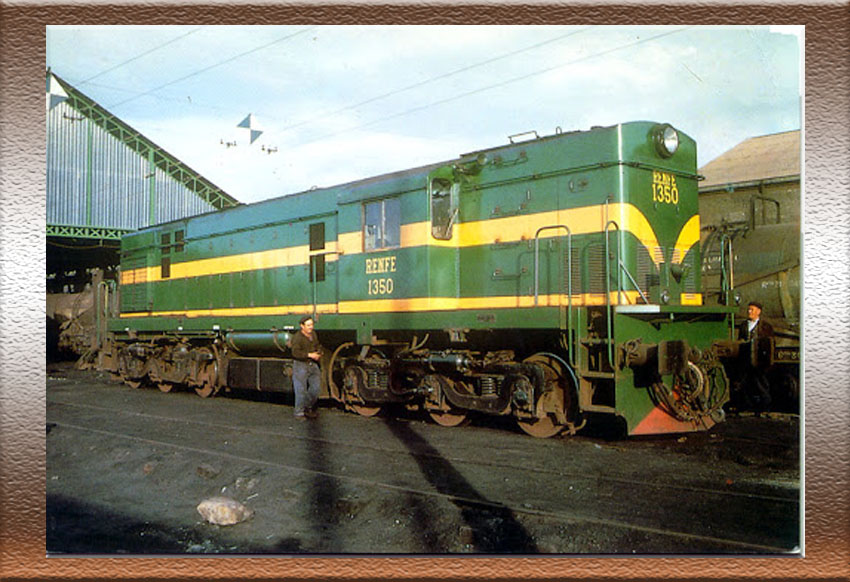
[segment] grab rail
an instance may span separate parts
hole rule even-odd
[[[638,284],[625,265],[621,260],[619,265],[621,269],[626,275],[629,279],[632,284],[638,292],[640,296],[643,300],[645,304],[649,303],[648,299]]]
[[[607,334],[607,348],[609,364],[614,368],[613,351],[613,324],[611,294],[610,251],[609,236],[611,224],[619,234],[620,232],[619,226],[614,220],[607,220],[605,227],[605,275]],[[620,271],[619,266],[621,262],[620,251],[620,245],[618,240],[616,257],[617,271],[617,299],[619,304],[622,291],[620,281]],[[607,218],[607,201],[606,203],[606,220]]]
[[[567,243],[567,296],[568,300],[567,321],[567,329],[569,334],[572,329],[572,245],[571,238],[572,234],[570,228],[565,225],[552,225],[539,228],[536,232],[535,237],[534,276],[534,305],[538,307],[539,297],[539,240],[540,235],[543,231],[564,229],[566,231]],[[569,360],[573,362],[573,343],[571,340],[568,345]]]
[[[317,282],[316,277],[318,268],[316,258],[321,256],[334,255],[339,255],[344,254],[343,251],[338,251],[330,250],[332,251],[315,252],[310,254],[309,259],[310,262],[312,295],[312,317],[315,321],[317,318]]]

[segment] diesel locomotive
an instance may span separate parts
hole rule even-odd
[[[131,385],[154,384],[164,391],[183,385],[206,397],[231,389],[291,390],[291,360],[287,343],[304,314],[313,314],[324,347],[322,397],[361,415],[374,415],[391,403],[422,410],[442,426],[463,425],[471,413],[512,416],[523,430],[537,438],[578,431],[592,415],[611,415],[629,435],[706,430],[722,419],[730,387],[718,355],[732,337],[735,307],[703,304],[695,141],[667,123],[635,122],[523,139],[513,135],[507,144],[462,155],[454,160],[165,223],[126,235],[121,242],[120,279],[116,288],[102,283],[97,312],[102,324],[96,363]]]

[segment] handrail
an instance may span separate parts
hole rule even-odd
[[[730,292],[734,290],[733,255],[732,239],[729,235],[724,233],[721,237],[720,247],[721,271],[722,284],[721,289],[724,295],[724,301],[728,306],[730,297]],[[726,251],[728,246],[728,262]]]
[[[618,233],[620,233],[619,225],[614,220],[607,220],[605,227],[605,281],[606,297],[607,341],[608,360],[611,367],[614,368],[613,351],[613,333],[612,308],[610,286],[611,281],[610,266],[609,234],[611,225],[613,225]],[[617,273],[617,299],[619,304],[622,291],[620,281],[620,275],[619,264],[621,263],[620,250],[620,245],[618,240],[616,258],[616,262],[618,266]],[[606,219],[608,205],[606,200]]]
[[[344,254],[343,251],[338,251],[330,250],[332,251],[327,251],[311,253],[309,256],[311,276],[312,297],[313,301],[312,317],[315,321],[317,318],[317,285],[316,287],[317,263],[314,258],[321,256],[334,255],[334,254],[339,255]]]
[[[721,291],[723,294],[723,301],[724,305],[729,306],[733,300],[734,282],[734,275],[733,262],[734,258],[732,241],[733,237],[725,233],[721,237],[720,247],[721,269]],[[734,336],[734,316],[730,323],[730,332]],[[729,253],[727,262],[726,249],[727,244]]]
[[[572,245],[571,238],[572,234],[570,228],[565,225],[551,225],[542,227],[536,231],[535,238],[534,275],[534,305],[538,307],[539,293],[539,239],[541,232],[548,230],[553,230],[564,229],[567,234],[567,296],[568,300],[567,321],[567,329],[569,334],[572,329]],[[573,342],[571,340],[568,344],[568,353],[571,364],[573,361]]]
[[[622,270],[627,276],[632,284],[638,292],[640,296],[643,300],[645,304],[648,304],[649,302],[646,296],[634,278],[628,270],[624,263],[623,263],[621,259],[619,265]]]

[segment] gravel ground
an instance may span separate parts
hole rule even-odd
[[[316,421],[294,421],[290,399],[281,394],[252,393],[202,399],[189,392],[162,393],[154,388],[132,389],[97,372],[81,372],[66,364],[47,367],[47,546],[49,554],[489,554],[794,554],[799,543],[799,419],[793,415],[735,415],[708,433],[633,439],[618,438],[607,424],[597,424],[579,436],[539,440],[526,436],[505,419],[478,418],[465,428],[448,429],[431,424],[415,412],[401,410],[393,417],[363,418],[326,405]],[[201,500],[224,495],[248,506],[254,516],[234,526],[216,526],[205,521],[196,509]]]

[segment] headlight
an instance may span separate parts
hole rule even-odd
[[[670,300],[670,292],[666,289],[665,289],[661,292],[660,297],[660,299],[663,304],[668,304]]]
[[[654,130],[654,140],[657,152],[663,157],[668,158],[675,154],[679,146],[679,138],[678,133],[671,125],[665,124],[656,127]]]

